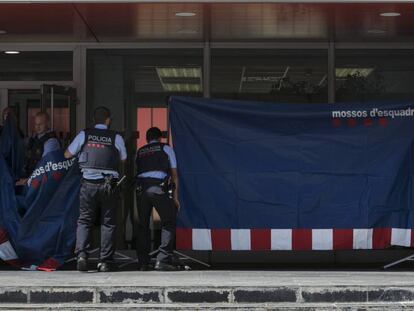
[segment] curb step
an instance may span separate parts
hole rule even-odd
[[[187,287],[115,286],[104,287],[100,286],[88,286],[76,287],[72,286],[60,287],[39,286],[5,287],[0,287],[0,308],[7,304],[84,304],[88,305],[95,304],[137,304],[160,305],[205,303],[224,304],[241,304],[250,303],[257,304],[294,303],[298,304],[323,303],[409,303],[414,302],[414,286],[401,286],[397,287],[387,286],[298,286],[242,287],[238,286],[232,287],[199,287],[193,286]]]
[[[280,311],[326,311],[330,310],[345,311],[381,311],[386,310],[399,311],[414,310],[414,302],[410,303],[359,303],[355,304],[351,303],[330,303],[324,304],[302,303],[290,303],[260,304],[169,304],[100,304],[10,304],[0,304],[0,311],[15,311],[19,310],[23,311],[34,310],[32,311],[42,310],[83,311],[129,310],[127,311],[138,310],[201,310],[230,311],[234,310],[241,311],[246,311],[250,310],[255,311],[282,310]]]

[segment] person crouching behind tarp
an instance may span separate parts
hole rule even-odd
[[[107,272],[111,270],[111,265],[115,251],[116,217],[116,209],[119,199],[119,193],[116,188],[116,184],[119,177],[118,169],[120,160],[125,162],[127,155],[124,140],[119,134],[109,129],[111,121],[111,115],[109,110],[105,107],[97,107],[94,112],[94,117],[95,127],[92,129],[86,129],[80,132],[69,146],[65,152],[65,157],[70,158],[78,154],[79,164],[83,175],[80,192],[80,207],[76,239],[77,269],[80,271],[88,271],[88,253],[90,245],[90,241],[91,231],[94,225],[96,215],[100,214],[101,234],[100,257],[98,265],[98,271],[103,272]],[[99,208],[100,213],[97,213]]]
[[[26,163],[26,176],[30,176],[35,168],[37,164],[47,153],[58,150],[61,148],[60,144],[58,140],[55,132],[50,130],[50,119],[49,115],[45,112],[39,112],[35,115],[34,124],[34,130],[35,134],[30,138],[28,142],[26,156],[27,156]]]
[[[137,151],[136,161],[137,169],[137,206],[138,210],[137,253],[141,271],[149,270],[150,234],[149,226],[152,209],[154,207],[160,216],[162,229],[161,234],[161,244],[158,251],[155,270],[177,270],[177,267],[173,265],[172,257],[175,238],[176,214],[180,206],[177,195],[178,191],[178,183],[177,166],[175,154],[173,150],[169,145],[161,143],[162,133],[159,128],[154,127],[149,129],[146,134],[146,139],[148,143]],[[171,187],[172,195],[169,194],[169,179],[175,187]]]

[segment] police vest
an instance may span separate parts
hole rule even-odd
[[[118,171],[119,161],[119,152],[115,145],[115,139],[117,134],[115,131],[104,129],[85,129],[85,141],[81,149],[79,157],[79,164],[82,169],[92,169],[105,170]]]
[[[157,142],[155,143],[151,143],[144,146],[138,150],[136,159],[137,173],[139,175],[146,172],[153,171],[158,171],[165,172],[168,176],[170,173],[170,164],[169,160],[168,155],[164,150],[165,144]]]
[[[48,132],[43,135],[43,136],[39,138],[36,136],[30,138],[28,144],[27,161],[26,170],[27,174],[31,174],[35,168],[37,164],[41,159],[43,155],[44,151],[44,146],[46,142],[47,141],[52,138],[56,138],[57,139],[56,133],[52,131],[53,132]]]

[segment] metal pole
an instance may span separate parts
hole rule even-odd
[[[210,48],[210,44],[209,42],[205,42],[205,44],[203,52],[203,74],[203,97],[206,98],[210,98],[210,87],[211,67],[211,59]]]
[[[169,100],[167,103],[167,144],[171,145],[171,141],[170,139],[172,134],[171,131],[170,116],[169,118],[170,114],[170,109]]]
[[[399,264],[403,262],[410,261],[414,261],[414,255],[410,255],[410,256],[404,258],[397,261],[396,261],[384,266],[384,267],[382,268],[387,269],[391,267]]]
[[[210,4],[204,4],[203,11],[204,40],[203,57],[203,73],[202,77],[203,95],[204,98],[210,98],[211,92],[210,94],[211,64],[211,60],[210,33],[211,21]]]
[[[328,102],[331,103],[335,103],[336,101],[335,94],[336,90],[336,86],[335,61],[335,45],[334,41],[329,43],[328,56]]]
[[[336,94],[336,80],[335,57],[335,47],[336,49],[335,42],[335,6],[328,6],[329,26],[329,35],[328,58],[328,103],[335,103],[336,101],[335,92]]]
[[[54,130],[54,86],[51,86],[50,90],[51,102],[50,101],[51,105],[51,130]]]

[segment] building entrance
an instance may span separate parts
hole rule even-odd
[[[76,128],[76,89],[70,87],[58,85],[50,85],[44,84],[37,88],[21,88],[17,87],[0,89],[0,105],[3,110],[6,107],[12,107],[16,115],[19,128],[20,128],[25,136],[29,137],[33,135],[34,125],[34,119],[37,112],[46,111],[50,116],[50,123],[51,127],[56,133],[63,147],[66,147],[75,134]]]

